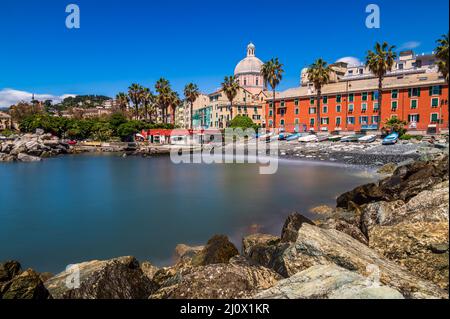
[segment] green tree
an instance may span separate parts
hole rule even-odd
[[[378,79],[378,101],[379,105],[378,110],[378,121],[377,126],[379,130],[382,119],[382,109],[383,87],[383,81],[385,76],[388,72],[392,71],[397,55],[395,51],[394,53],[395,46],[391,46],[385,42],[381,44],[377,42],[375,46],[374,51],[369,50],[366,58],[366,64],[369,69]]]
[[[119,107],[122,112],[124,112],[129,106],[130,99],[128,95],[122,92],[121,92],[116,95],[116,100]]]
[[[262,65],[261,71],[264,81],[266,87],[271,87],[273,92],[273,119],[272,128],[276,128],[276,88],[280,83],[282,79],[284,71],[283,68],[283,64],[280,63],[278,58],[273,58]]]
[[[436,41],[438,44],[437,48],[435,50],[438,60],[437,64],[440,72],[441,72],[445,79],[448,85],[449,79],[449,65],[448,67],[449,59],[449,43],[448,39],[449,37],[448,32],[445,36],[445,34],[441,36],[441,38]]]
[[[226,96],[230,103],[229,109],[230,113],[230,121],[232,121],[233,117],[233,102],[237,95],[238,94],[239,86],[237,79],[235,76],[225,76],[224,81],[221,85],[222,86],[222,90],[225,95]]]
[[[323,59],[319,58],[309,67],[307,71],[308,77],[308,81],[314,84],[314,87],[316,91],[317,107],[317,130],[319,133],[321,122],[320,124],[321,119],[320,112],[322,93],[322,87],[329,83],[331,73],[331,69]]]
[[[260,127],[251,120],[248,116],[237,115],[230,123],[230,127],[235,128],[240,128],[245,129],[252,128],[256,130]]]
[[[150,121],[151,123],[151,117],[149,120],[149,109],[151,106],[155,101],[155,97],[154,95],[149,88],[144,88],[142,94],[142,102],[144,106],[144,117],[146,121]]]
[[[138,120],[139,118],[139,108],[142,101],[143,92],[144,88],[141,85],[134,83],[129,87],[128,92],[129,97],[133,104],[135,109],[135,119]]]
[[[400,136],[404,135],[407,131],[406,127],[408,123],[395,117],[390,119],[385,122],[383,130],[387,133],[397,132]]]
[[[172,91],[170,86],[170,82],[164,78],[161,78],[156,82],[155,87],[156,91],[158,95],[156,100],[158,105],[161,110],[163,123],[167,124],[167,111],[171,101],[172,95],[171,97]]]
[[[189,102],[190,106],[190,129],[193,129],[193,103],[196,101],[200,94],[199,89],[197,85],[192,83],[190,83],[185,86],[184,91],[184,95],[187,102]]]

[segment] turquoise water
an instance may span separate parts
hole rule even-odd
[[[0,164],[0,260],[15,259],[21,261],[24,267],[31,267],[39,271],[60,272],[68,264],[95,259],[105,259],[125,255],[134,255],[140,260],[148,260],[157,265],[165,265],[172,262],[174,248],[178,243],[203,244],[215,233],[227,234],[239,248],[242,237],[253,232],[279,233],[286,216],[294,210],[308,215],[309,209],[320,204],[334,204],[337,195],[358,185],[370,181],[374,177],[360,170],[338,166],[301,162],[281,162],[277,175],[258,175],[258,166],[249,164],[209,165],[192,164],[174,165],[167,157],[151,158],[132,157],[124,158],[113,155],[80,155],[53,158],[37,163]]]

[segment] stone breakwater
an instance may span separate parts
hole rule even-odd
[[[43,158],[55,156],[62,154],[66,154],[70,152],[70,148],[68,144],[61,141],[60,139],[49,134],[25,134],[12,141],[4,141],[0,142],[0,162],[12,162],[16,161],[27,162],[32,162],[41,161]]]
[[[335,208],[321,206],[314,210],[318,217],[313,221],[295,212],[287,218],[279,236],[267,234],[253,234],[243,239],[241,252],[223,235],[215,235],[203,246],[193,247],[178,245],[176,249],[177,262],[169,267],[158,268],[147,261],[139,262],[133,257],[123,257],[102,261],[87,261],[57,275],[37,273],[31,269],[23,271],[19,263],[11,260],[0,265],[0,298],[60,299],[109,298],[137,299],[184,298],[272,298],[295,299],[316,298],[383,299],[423,298],[444,299],[449,298],[449,249],[449,200],[448,155],[440,154],[430,159],[416,161],[395,167],[392,174],[375,183],[360,186],[338,197]],[[78,285],[66,285],[77,277]]]

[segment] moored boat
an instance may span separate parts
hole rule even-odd
[[[310,134],[312,135],[308,135],[300,137],[298,141],[301,142],[307,143],[310,142],[318,142],[318,137],[316,135]]]
[[[292,134],[286,137],[286,141],[295,141],[299,139],[302,135],[299,133],[296,133]]]
[[[382,144],[385,145],[392,145],[397,143],[398,142],[399,134],[395,132],[394,132],[383,139]]]
[[[376,135],[368,135],[361,137],[357,140],[361,143],[371,143],[375,141],[377,137]]]

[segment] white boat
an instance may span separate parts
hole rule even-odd
[[[308,135],[300,137],[298,141],[301,142],[307,143],[310,142],[318,142],[318,137],[315,135]]]
[[[365,135],[367,136],[360,137],[358,140],[358,142],[363,143],[371,143],[375,141],[377,137],[376,135]]]

